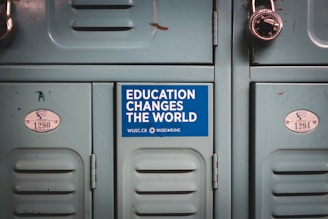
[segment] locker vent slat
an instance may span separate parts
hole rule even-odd
[[[71,205],[67,204],[55,204],[57,205],[51,204],[40,204],[36,207],[35,208],[35,204],[25,204],[23,205],[18,205],[15,210],[15,214],[16,216],[25,217],[42,217],[46,216],[50,217],[64,217],[72,215],[74,215],[76,212],[75,208]]]
[[[204,177],[204,168],[201,158],[187,150],[143,149],[142,152],[135,155],[130,164],[130,175],[128,170],[126,182],[131,182],[130,188],[126,188],[126,191],[131,191],[131,194],[127,194],[127,199],[131,203],[126,206],[133,206],[134,211],[131,214],[131,218],[148,218],[153,217],[170,218],[177,217],[182,219],[199,218],[205,217],[204,206],[200,207],[204,204],[204,185],[200,183]]]
[[[81,13],[82,15],[78,16],[73,20],[72,25],[72,29],[76,31],[105,32],[112,32],[129,31],[133,29],[133,21],[127,17],[129,14],[129,10],[133,8],[133,5],[128,4],[124,5],[118,4],[72,4],[72,8],[75,9],[77,14]],[[98,14],[98,16],[93,16],[87,13],[89,12],[92,13],[92,12]]]
[[[80,159],[72,151],[63,149],[21,149],[13,152],[10,157],[9,161],[12,171],[8,173],[8,193],[7,197],[10,197],[11,208],[15,218],[40,218],[48,217],[55,218],[81,218],[83,214],[83,178],[80,172],[82,167]]]
[[[40,173],[45,172],[43,173],[63,172],[71,172],[75,170],[75,167],[73,162],[69,161],[55,161],[57,160],[49,161],[45,161],[25,160],[21,160],[16,162],[14,168],[15,172],[35,173],[39,172]]]
[[[158,23],[157,6],[154,2],[155,0],[132,1],[122,0],[78,0],[64,1],[49,0],[47,3],[48,10],[47,17],[49,28],[49,34],[54,41],[59,45],[66,48],[89,49],[120,49],[143,48],[148,47],[151,43],[156,35],[157,29],[150,25],[150,23]]]
[[[270,187],[266,187],[271,190],[271,200],[266,207],[271,208],[271,214],[274,219],[283,219],[302,218],[306,219],[321,218],[328,218],[328,154],[327,150],[283,150],[275,154],[267,167],[271,169],[268,173]]]
[[[105,9],[110,10],[120,10],[129,9],[133,7],[132,5],[90,5],[82,5],[74,4],[71,6],[75,9],[86,10],[101,10]]]
[[[78,27],[74,26],[73,29],[76,31],[101,31],[99,32],[106,31],[128,31],[134,28],[131,27],[125,27],[121,26],[117,27],[92,27],[88,26],[84,27]]]
[[[328,217],[328,213],[327,215],[306,215],[290,216],[273,216],[273,219],[326,219]]]
[[[76,190],[75,185],[69,182],[53,183],[47,183],[49,184],[45,185],[42,183],[34,183],[36,182],[31,183],[25,182],[27,183],[18,183],[15,185],[14,192],[17,194],[67,194],[74,193]]]

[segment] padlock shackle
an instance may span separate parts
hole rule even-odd
[[[256,0],[252,0],[252,14],[255,13],[256,9]],[[269,0],[270,2],[271,7],[271,11],[275,11],[275,6],[273,0]]]
[[[11,15],[11,0],[7,0],[6,7],[6,13],[7,17],[10,17]]]

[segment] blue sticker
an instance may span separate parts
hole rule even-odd
[[[122,137],[161,137],[168,136],[172,137],[185,136],[208,136],[208,85],[122,85]]]

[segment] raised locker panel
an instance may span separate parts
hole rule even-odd
[[[19,83],[0,83],[0,100],[1,104],[0,115],[0,193],[0,218],[74,218],[78,219],[85,218],[91,218],[91,199],[89,162],[91,151],[91,84],[81,84],[31,83],[27,84]],[[58,117],[52,117],[50,111],[58,115]],[[58,127],[51,127],[57,122]]]
[[[203,83],[195,84],[141,84],[119,83],[117,87],[117,165],[117,206],[119,219],[162,218],[196,219],[200,218],[209,219],[213,218],[212,162],[213,146],[213,85]],[[170,116],[165,117],[165,121],[153,120],[153,116],[158,113],[169,115],[176,115],[177,120],[172,121]],[[190,99],[179,91],[194,90],[195,92]],[[177,115],[185,114],[194,115],[183,119]],[[142,120],[138,115],[149,115],[148,119],[144,116]],[[147,91],[151,91],[151,97],[147,97]],[[133,113],[132,118],[128,119],[129,112]],[[146,91],[146,93],[140,95],[139,91]],[[200,124],[195,128],[192,123]],[[127,128],[131,132],[125,132]],[[151,104],[154,108],[149,108]]]
[[[134,1],[120,0],[46,0],[35,0],[33,1],[13,1],[13,17],[16,22],[18,31],[14,40],[10,46],[5,47],[0,50],[0,63],[114,63],[212,63],[212,0],[175,0],[171,1],[151,0]]]
[[[310,84],[306,83],[292,84],[276,84],[254,83],[251,90],[252,110],[251,146],[250,150],[251,156],[251,206],[253,206],[251,218],[259,219],[266,218],[278,219],[283,218],[328,218],[327,198],[328,190],[328,119],[326,115],[328,107],[327,97],[328,89],[328,84]],[[316,117],[309,117],[312,112]],[[290,116],[295,114],[296,117]],[[305,126],[299,124],[307,124]]]
[[[281,0],[274,1],[277,13],[282,17],[284,27],[280,35],[272,42],[267,45],[258,43],[254,43],[252,63],[256,65],[320,65],[327,65],[328,47],[328,29],[326,28],[328,24],[328,2],[325,0],[291,0],[287,1]]]

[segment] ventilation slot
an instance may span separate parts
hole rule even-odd
[[[158,22],[158,17],[156,0],[144,0],[140,1],[120,0],[75,0],[65,1],[47,0],[47,23],[50,35],[52,40],[63,48],[74,49],[90,49],[91,52],[95,52],[99,55],[96,51],[109,55],[114,54],[112,49],[118,49],[121,51],[132,49],[143,49],[152,45],[158,29],[149,24]],[[97,59],[96,62],[101,61]]]
[[[72,26],[73,30],[78,31],[97,31],[101,32],[110,31],[128,31],[134,28],[130,27],[95,27],[87,26],[83,27],[79,26]]]
[[[77,17],[73,20],[72,25],[72,29],[76,31],[95,32],[120,32],[129,31],[133,29],[132,22],[129,18],[130,11],[133,7],[133,5],[123,5],[115,4],[111,5],[95,4],[94,5],[88,4],[73,4],[71,7],[77,11]]]
[[[196,214],[197,209],[193,204],[176,202],[175,199],[183,198],[187,200],[187,197],[193,197],[195,192],[197,191],[197,186],[194,182],[186,181],[190,176],[195,175],[195,171],[197,171],[192,163],[177,161],[172,161],[173,164],[166,165],[166,161],[156,162],[140,161],[136,169],[136,174],[138,174],[141,180],[135,189],[136,194],[142,199],[152,199],[157,201],[158,203],[150,203],[146,205],[144,204],[139,206],[136,211],[136,215],[142,217],[187,217]],[[160,204],[159,200],[172,200],[165,203]],[[157,179],[155,178],[162,179],[161,181],[155,181],[149,179]]]
[[[73,8],[79,10],[101,10],[105,9],[108,10],[120,10],[129,9],[133,7],[132,5],[72,5]]]
[[[273,219],[318,219],[316,218],[321,219],[326,219],[328,217],[328,213],[327,215],[310,215],[312,216],[306,215],[290,216],[273,216]]]
[[[136,189],[136,193],[142,195],[150,194],[153,195],[173,195],[175,194],[180,195],[187,194],[191,194],[197,191],[197,187],[194,183],[190,182],[174,182],[169,179],[177,178],[181,176],[182,179],[184,174],[192,174],[193,171],[179,170],[159,170],[157,171],[153,170],[151,171],[145,170],[141,171],[137,171],[141,178],[146,178],[159,177],[168,180],[163,182],[143,182],[138,185]]]
[[[187,150],[144,150],[142,154],[138,154],[135,158],[131,167],[131,172],[128,178],[130,178],[129,182],[133,182],[129,190],[133,193],[126,198],[131,200],[130,206],[133,206],[134,211],[131,214],[131,218],[147,218],[154,217],[169,218],[178,217],[182,219],[187,218],[205,218],[205,212],[201,212],[206,208],[200,207],[205,203],[204,196],[204,185],[200,182],[205,178],[204,171],[204,167],[201,162],[201,158]]]
[[[15,151],[12,162],[13,170],[10,175],[10,185],[12,185],[8,192],[11,192],[12,206],[15,218],[35,217],[80,218],[81,205],[82,201],[81,189],[83,181],[79,176],[81,166],[80,161],[71,151],[59,150],[59,154],[54,150],[36,150],[32,149],[30,150]]]
[[[274,205],[272,212],[273,219],[283,219],[302,218],[306,219],[321,218],[328,218],[328,210],[327,206],[328,202],[328,157],[327,151],[318,152],[314,151],[306,151],[302,151],[280,155],[274,164],[271,172],[272,194],[272,198],[271,200]]]

